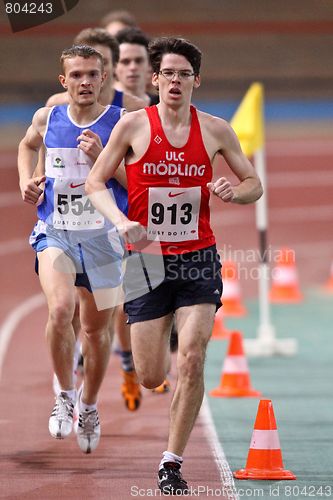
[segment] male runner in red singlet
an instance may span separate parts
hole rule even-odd
[[[161,38],[152,42],[149,49],[153,71],[153,84],[159,88],[160,103],[156,106],[135,112],[123,117],[113,130],[108,143],[88,176],[86,189],[96,207],[117,224],[124,237],[133,242],[145,232],[145,238],[151,243],[145,250],[159,244],[162,248],[165,273],[164,281],[157,287],[125,304],[131,326],[132,347],[137,373],[142,385],[153,388],[163,380],[169,352],[168,339],[174,314],[179,335],[179,346],[177,358],[178,380],[171,406],[168,448],[163,454],[158,475],[158,485],[164,493],[180,494],[188,492],[188,487],[180,472],[183,453],[201,405],[204,392],[203,373],[206,347],[211,334],[216,309],[221,305],[220,296],[222,289],[219,258],[216,252],[215,239],[209,223],[209,197],[211,193],[225,202],[244,204],[256,201],[262,194],[261,183],[253,167],[242,152],[236,135],[226,121],[196,110],[191,104],[192,89],[199,87],[201,54],[198,48],[185,40],[177,38]],[[130,208],[129,220],[117,210],[104,189],[105,180],[112,176],[124,156],[125,158]],[[212,163],[217,154],[222,155],[239,182],[233,186],[224,176],[212,183]],[[140,245],[132,244],[133,251]],[[141,248],[148,243],[140,241]]]

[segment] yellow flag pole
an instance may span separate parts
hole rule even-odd
[[[245,339],[244,345],[248,355],[259,356],[270,356],[274,354],[291,355],[297,351],[296,339],[286,339],[280,340],[276,339],[275,330],[271,320],[269,298],[269,270],[267,236],[268,219],[266,177],[265,139],[264,134],[264,95],[262,83],[253,83],[245,95],[231,122],[233,128],[238,136],[244,154],[249,157],[253,157],[255,167],[263,186],[263,196],[256,202],[256,224],[259,236],[260,261],[259,266],[259,322],[257,338],[253,339]]]

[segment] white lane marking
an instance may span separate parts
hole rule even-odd
[[[2,324],[0,330],[0,379],[1,381],[2,370],[4,361],[7,351],[10,340],[17,327],[24,317],[30,314],[36,309],[40,307],[45,304],[45,298],[42,292],[34,295],[17,306],[9,313],[5,320]]]
[[[14,239],[3,242],[0,243],[0,256],[3,256],[8,254],[21,253],[22,251],[26,251],[31,250],[31,248],[28,242],[28,238],[22,238],[18,239]]]
[[[333,220],[333,204],[331,205],[327,205],[296,207],[284,207],[269,209],[268,214],[270,223],[294,223],[318,221],[329,221]],[[226,210],[224,214],[216,210],[212,209],[211,215],[212,227],[224,227],[228,226],[249,224],[255,221],[255,216],[252,210],[251,211],[247,210],[240,211],[232,210]]]
[[[235,500],[239,499],[236,489],[232,473],[219,440],[206,396],[204,396],[203,402],[201,407],[199,416],[203,423],[203,428],[217,467],[219,472],[221,483],[221,489],[223,493],[223,496],[229,500]]]

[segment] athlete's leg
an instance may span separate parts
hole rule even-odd
[[[46,296],[49,314],[46,329],[46,335],[52,359],[54,371],[59,381],[61,389],[66,390],[71,390],[74,388],[73,379],[73,362],[75,343],[75,337],[72,324],[75,306],[74,271],[72,262],[60,249],[51,247],[37,254],[39,263],[39,277],[42,288]],[[59,257],[62,261],[62,268],[64,272],[59,271]],[[55,259],[57,259],[57,267],[54,266]]]
[[[173,313],[156,319],[139,322],[131,324],[131,340],[134,362],[136,370],[140,383],[146,387],[151,389],[160,385],[164,380],[168,371],[170,362],[170,353],[169,340],[173,317]]]
[[[99,389],[103,380],[109,359],[110,351],[110,346],[109,323],[112,309],[97,310],[93,294],[89,292],[84,288],[80,287],[78,291],[80,302],[80,313],[82,337],[82,348],[84,360],[84,386],[81,398],[84,403],[91,405],[96,403]]]
[[[211,304],[200,304],[191,306],[179,308],[176,312],[177,327],[179,339],[177,359],[177,370],[178,376],[177,383],[171,406],[170,417],[170,426],[168,446],[168,451],[181,456],[187,443],[198,413],[201,406],[204,392],[204,383],[203,376],[205,356],[207,344],[211,335],[216,307]]]

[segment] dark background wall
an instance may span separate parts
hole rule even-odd
[[[1,58],[0,84],[1,88],[1,102],[44,101],[51,93],[60,90],[57,81],[59,55],[64,47],[71,45],[73,37],[84,27],[97,25],[101,17],[110,10],[129,9],[136,17],[139,25],[151,35],[171,34],[184,36],[200,46],[204,54],[202,72],[203,84],[196,96],[201,99],[239,98],[253,80],[263,81],[268,97],[286,98],[290,97],[333,98],[333,0],[214,0],[134,0],[113,0],[80,0],[77,6],[65,15],[42,26],[18,33],[12,34],[3,9],[0,22]]]

